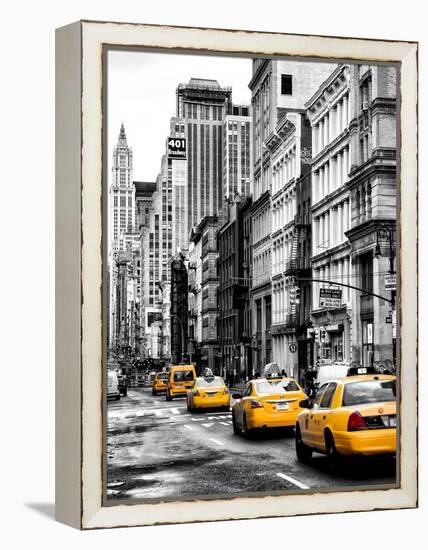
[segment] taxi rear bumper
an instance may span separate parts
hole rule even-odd
[[[247,412],[247,425],[249,429],[285,427],[295,427],[296,419],[302,409],[283,411],[276,411],[271,413],[261,408],[251,409]]]
[[[333,434],[336,449],[340,454],[347,455],[363,455],[368,456],[380,454],[396,454],[397,434],[395,428],[387,428],[389,429],[363,430],[352,432],[341,432]]]
[[[221,396],[210,397],[194,396],[192,399],[192,404],[194,408],[209,408],[226,407],[230,407],[230,394],[219,395]]]

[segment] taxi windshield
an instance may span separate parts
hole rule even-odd
[[[198,378],[197,383],[198,387],[212,387],[223,386],[224,382],[222,378],[220,377],[214,376],[216,377],[202,378]]]
[[[164,372],[166,373],[160,373],[157,375],[157,379],[165,380],[168,379],[169,376],[168,373]]]
[[[174,380],[175,382],[182,381],[193,381],[194,377],[193,372],[192,370],[180,370],[174,372]]]
[[[344,388],[343,399],[343,406],[357,405],[361,404],[391,401],[396,401],[396,380],[369,380],[367,381],[360,381],[346,384]]]

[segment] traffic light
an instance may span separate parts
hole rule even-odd
[[[300,303],[300,287],[298,286],[291,286],[289,290],[289,300],[291,305]]]

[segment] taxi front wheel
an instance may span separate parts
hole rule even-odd
[[[341,467],[343,462],[342,457],[338,452],[335,446],[333,435],[328,431],[326,431],[325,436],[325,443],[326,449],[329,465],[329,467],[333,469],[337,469]]]
[[[243,436],[249,439],[252,437],[253,433],[253,431],[248,428],[246,415],[244,413],[242,430],[241,432]]]
[[[303,443],[301,434],[299,426],[297,424],[296,429],[296,452],[297,458],[300,462],[305,463],[311,462],[312,454],[312,450]]]
[[[232,418],[233,432],[235,435],[239,435],[241,432],[237,425],[235,415],[236,414],[232,413]]]

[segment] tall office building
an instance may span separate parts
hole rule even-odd
[[[121,323],[127,322],[126,317],[118,311],[119,303],[117,298],[118,294],[118,280],[119,264],[123,264],[122,260],[118,264],[118,252],[131,251],[130,261],[133,261],[132,255],[135,250],[135,241],[139,240],[136,232],[136,223],[135,190],[132,179],[133,171],[133,153],[131,148],[128,144],[124,126],[122,122],[117,143],[113,150],[111,182],[109,193],[108,255],[109,283],[109,328],[108,343],[110,348],[116,348],[124,341],[120,334],[128,333],[128,329],[124,328]]]
[[[109,243],[112,245],[110,251],[117,252],[119,239],[121,234],[127,232],[133,232],[135,228],[135,191],[132,178],[133,172],[133,153],[127,142],[127,138],[124,126],[122,122],[117,144],[114,148],[113,152],[112,173],[112,181],[109,192],[110,204],[110,224]]]
[[[244,105],[233,105],[231,114],[227,114],[224,119],[224,140],[223,193],[223,199],[233,199],[237,193],[242,197],[248,197],[251,193],[250,183],[252,179],[251,144],[251,127],[252,123],[250,106]]]
[[[187,142],[187,214],[188,220],[186,232],[188,238],[192,227],[198,225],[205,216],[217,215],[221,207],[223,199],[223,123],[225,116],[231,112],[231,99],[232,91],[230,87],[221,87],[216,80],[191,78],[188,84],[180,84],[176,89],[177,101],[177,115],[184,123]]]

